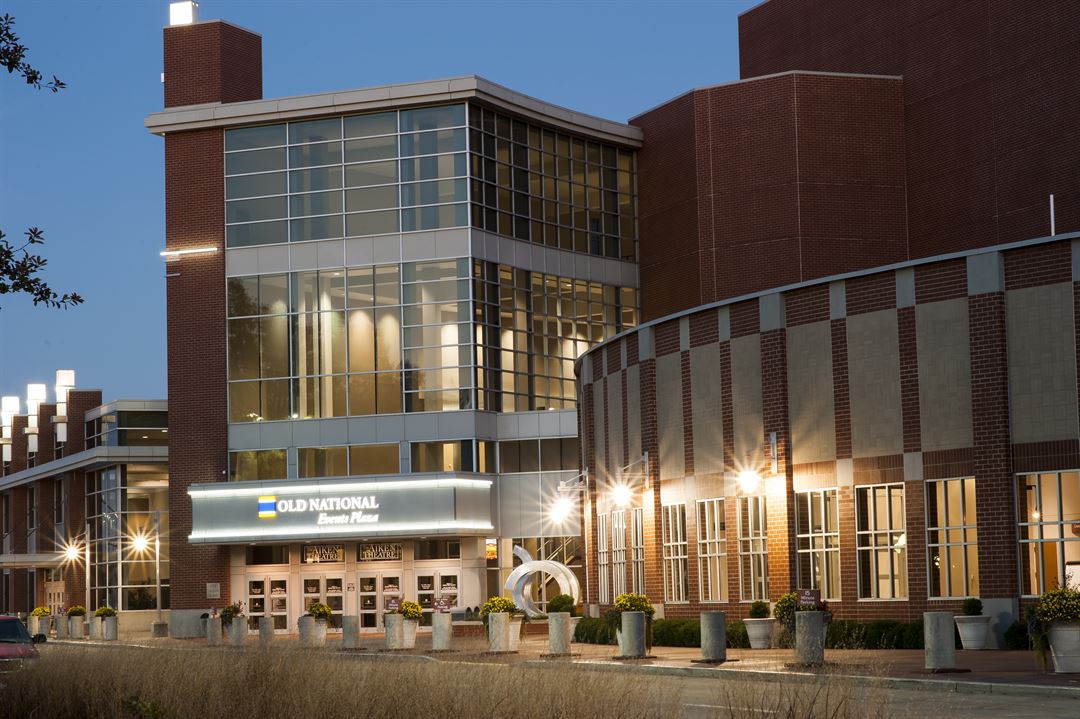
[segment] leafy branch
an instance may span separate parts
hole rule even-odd
[[[35,305],[42,304],[55,308],[65,308],[83,303],[83,299],[78,293],[66,293],[60,296],[40,277],[36,275],[47,265],[47,260],[39,255],[32,254],[29,248],[33,245],[44,244],[44,233],[35,226],[24,233],[27,239],[22,245],[17,247],[8,242],[4,233],[0,229],[0,295],[12,293],[24,293],[29,295]]]
[[[51,81],[43,82],[45,75],[24,60],[28,49],[19,42],[19,37],[13,32],[14,17],[4,14],[0,19],[0,65],[7,69],[8,73],[17,73],[23,77],[27,83],[38,89],[46,88],[55,93],[67,86],[53,74]]]

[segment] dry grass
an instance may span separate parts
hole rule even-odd
[[[519,667],[391,660],[375,661],[329,653],[286,649],[229,651],[118,648],[106,650],[50,647],[34,665],[7,678],[7,686],[0,690],[0,714],[6,717],[57,719],[96,717],[182,717],[246,719],[354,717],[358,718],[453,717],[553,717],[641,718],[673,716],[679,712],[679,686],[670,682],[642,682],[639,674],[597,674],[565,668],[537,671]]]
[[[795,682],[782,680],[749,682],[722,682],[714,689],[711,699],[716,712],[713,716],[731,719],[861,719],[868,717],[881,718],[901,716],[898,708],[890,701],[891,693],[886,689],[855,682],[849,677],[822,674],[817,682]]]

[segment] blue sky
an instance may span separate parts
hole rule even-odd
[[[46,231],[47,280],[59,291],[78,290],[87,304],[68,311],[49,310],[7,295],[0,298],[0,394],[24,394],[27,382],[52,383],[55,368],[75,368],[79,387],[102,388],[106,399],[166,397],[164,278],[159,252],[164,244],[163,143],[142,128],[145,115],[161,108],[161,29],[168,19],[168,0],[100,0],[96,2],[60,2],[56,0],[1,0],[0,12],[12,15],[33,66],[68,83],[58,95],[25,87],[15,76],[0,76],[0,228],[14,241],[31,225]],[[516,0],[477,2],[362,2],[338,0],[204,0],[200,8],[201,19],[221,18],[263,34],[264,97],[278,97],[475,73],[526,94],[592,114],[622,121],[694,87],[738,78],[737,16],[758,0],[635,2],[523,2]]]

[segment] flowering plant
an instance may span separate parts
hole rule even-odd
[[[115,609],[106,605],[104,605],[97,608],[95,612],[95,617],[113,617],[117,615]]]
[[[222,608],[220,614],[223,626],[229,626],[235,617],[243,615],[243,604],[240,602],[228,605]]]
[[[86,612],[86,608],[81,605],[72,605],[67,611],[67,616],[72,617],[78,617],[85,616]]]
[[[415,602],[409,601],[403,601],[398,609],[398,613],[402,615],[407,620],[420,620],[423,616],[423,611],[421,605]]]
[[[633,593],[624,593],[616,596],[614,605],[616,610],[620,612],[629,611],[640,611],[644,612],[651,617],[656,612],[650,601],[645,595]]]
[[[1050,590],[1043,594],[1036,606],[1036,616],[1044,623],[1076,621],[1080,620],[1080,589],[1075,589],[1066,585]]]
[[[51,614],[49,607],[45,606],[39,606],[32,609],[31,616],[39,617],[46,616],[50,616]]]
[[[499,613],[520,614],[521,610],[517,607],[511,599],[504,597],[498,596],[489,598],[482,607],[480,613],[482,618],[486,621],[487,616],[492,613]]]
[[[308,609],[308,614],[318,620],[326,620],[331,616],[332,612],[331,608],[325,604],[317,602],[311,605]]]

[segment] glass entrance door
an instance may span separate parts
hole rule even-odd
[[[390,599],[401,599],[401,575],[396,572],[379,573],[375,572],[360,572],[358,576],[358,583],[359,589],[358,596],[361,631],[373,632],[382,631],[382,616]]]
[[[313,604],[322,603],[330,607],[331,615],[327,622],[327,630],[341,632],[344,597],[344,580],[342,575],[317,575],[302,577],[303,595],[303,612],[307,612]]]
[[[424,612],[422,625],[427,626],[431,624],[431,614],[434,610],[436,600],[441,598],[447,600],[447,609],[456,607],[458,598],[459,574],[456,570],[418,570],[416,578],[416,592],[417,600]]]
[[[276,576],[255,577],[249,576],[247,580],[247,612],[250,631],[257,632],[259,627],[259,617],[268,616],[272,618],[275,633],[288,634],[288,581],[286,576]]]

